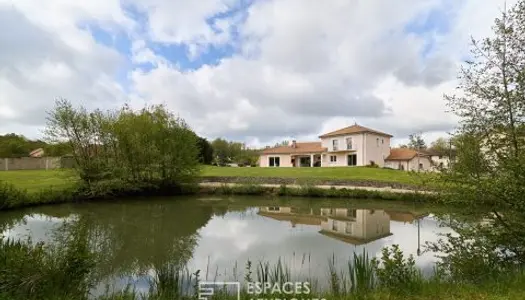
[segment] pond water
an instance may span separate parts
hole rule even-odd
[[[233,280],[242,278],[248,260],[255,265],[262,261],[274,264],[280,259],[295,275],[311,278],[325,279],[328,274],[328,259],[335,259],[336,265],[344,267],[354,252],[361,253],[365,251],[372,257],[380,257],[382,247],[397,244],[405,254],[413,254],[417,265],[425,272],[431,272],[435,261],[435,254],[424,252],[424,243],[438,240],[438,234],[452,232],[436,218],[435,213],[443,214],[443,208],[428,207],[418,204],[368,201],[308,199],[295,198],[275,200],[255,197],[201,198],[159,198],[139,199],[114,202],[48,206],[0,213],[0,231],[3,236],[17,239],[30,237],[33,242],[59,243],[61,225],[67,223],[80,224],[88,229],[93,248],[103,257],[96,266],[98,274],[102,274],[97,291],[101,292],[108,284],[117,289],[131,283],[137,290],[147,290],[154,268],[170,262],[184,262],[191,272],[201,270],[201,280]]]

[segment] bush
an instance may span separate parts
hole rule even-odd
[[[93,284],[92,272],[95,262],[94,258],[88,247],[88,240],[85,230],[81,229],[74,232],[66,238],[65,243],[54,246],[47,246],[42,243],[32,245],[31,241],[25,242],[0,239],[0,298],[4,297],[8,299],[87,299],[88,292]]]
[[[373,258],[372,261],[379,285],[384,288],[387,288],[393,290],[401,288],[406,290],[407,289],[413,290],[422,280],[422,275],[415,265],[415,260],[411,254],[406,260],[398,245],[393,245],[392,248],[388,247],[383,248],[382,253],[381,262],[377,258]]]
[[[126,189],[133,191],[154,186],[176,186],[194,181],[199,171],[199,140],[182,119],[177,118],[163,106],[148,107],[136,112],[126,106],[117,111],[104,112],[100,111],[88,112],[83,108],[75,109],[67,100],[59,100],[55,109],[50,113],[46,133],[50,140],[68,140],[76,167],[77,172],[83,183],[91,189],[89,197],[104,196],[105,192],[123,193]]]

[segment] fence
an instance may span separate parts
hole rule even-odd
[[[0,158],[0,171],[21,170],[44,170],[64,168],[73,168],[73,159],[69,157],[23,157],[21,158]]]

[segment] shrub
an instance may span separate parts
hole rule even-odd
[[[382,287],[394,290],[400,288],[413,290],[422,279],[422,275],[415,265],[415,261],[412,255],[410,255],[407,260],[397,244],[390,247],[383,248],[382,253],[381,262],[377,258],[373,258],[372,261],[379,285]]]

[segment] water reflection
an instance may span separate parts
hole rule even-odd
[[[297,224],[311,225],[315,225],[320,228],[319,233],[325,236],[339,240],[354,245],[363,245],[368,243],[391,235],[390,228],[390,216],[383,210],[350,209],[346,208],[324,208],[304,210],[294,207],[260,207],[258,214],[262,216],[281,221],[289,221],[294,228]]]
[[[0,214],[0,231],[2,235],[14,238],[30,237],[34,241],[60,244],[73,226],[86,228],[92,249],[98,254],[96,271],[99,282],[97,291],[103,291],[106,284],[114,285],[117,289],[131,283],[141,290],[147,289],[153,270],[169,263],[186,263],[190,271],[201,270],[204,280],[242,278],[245,264],[249,260],[256,263],[260,260],[275,262],[281,258],[295,274],[301,274],[309,278],[327,278],[327,258],[334,257],[343,265],[354,252],[367,251],[370,256],[379,256],[383,247],[396,243],[407,254],[417,254],[421,244],[427,241],[436,241],[438,233],[451,231],[429,215],[432,209],[421,206],[376,202],[297,199],[283,201],[254,198],[232,198],[224,200],[208,200],[189,198],[185,200],[161,199],[147,199],[132,201],[51,206],[10,212]],[[418,266],[431,269],[431,263],[436,259],[429,253],[416,258]]]

